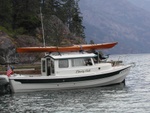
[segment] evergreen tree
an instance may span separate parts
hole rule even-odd
[[[81,14],[79,8],[78,4],[79,0],[63,0],[64,4],[63,3],[62,11],[64,12],[63,14],[65,18],[62,19],[63,21],[68,27],[72,33],[76,36],[82,37],[85,38],[84,31],[84,26],[82,24],[82,20],[83,18],[79,15]]]
[[[9,30],[11,30],[12,26],[11,25],[12,21],[13,9],[12,4],[12,0],[0,0],[0,26],[2,26]]]
[[[73,17],[72,21],[72,25],[71,23],[73,29],[72,30],[73,33],[75,33],[75,35],[80,37],[85,38],[84,29],[84,25],[83,27],[82,22],[83,18],[79,15],[81,14],[79,9],[78,2],[80,0],[76,0],[74,11],[73,15],[72,19]]]
[[[40,21],[38,17],[37,13],[39,10],[39,0],[37,3],[37,0],[13,0],[13,20],[12,27],[13,25],[13,30],[20,29],[22,28],[23,31],[21,32],[26,33],[30,33],[32,34],[34,32],[35,28],[40,26]]]
[[[62,36],[63,38],[63,34],[64,32],[62,28],[62,24],[60,24],[60,20],[66,25],[74,36],[81,37],[85,38],[84,33],[84,27],[82,24],[82,18],[78,5],[79,0],[0,0],[0,26],[2,26],[10,31],[13,31],[19,34],[27,34],[34,35],[34,33],[35,29],[41,27],[40,12],[40,5],[41,5],[43,16],[45,31],[47,32],[47,36],[55,37],[59,37]],[[56,22],[52,22],[54,21],[52,17],[58,18],[58,23]]]

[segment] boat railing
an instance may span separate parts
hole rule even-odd
[[[110,61],[108,62],[112,64],[112,66],[116,66],[123,65],[122,63],[124,62],[120,60],[121,61]]]

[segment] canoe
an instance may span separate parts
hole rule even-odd
[[[76,45],[65,47],[47,46],[49,47],[22,47],[16,49],[18,50],[15,50],[19,53],[32,52],[69,52],[74,51],[87,50],[91,50],[104,49],[108,49],[113,47],[118,43],[116,42],[112,42],[114,43],[109,43],[95,44],[90,44],[80,45]]]

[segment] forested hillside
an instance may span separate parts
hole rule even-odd
[[[11,59],[15,54],[15,49],[16,47],[27,46],[44,46],[43,43],[44,41],[46,46],[64,46],[73,44],[77,44],[84,43],[85,36],[84,33],[84,27],[82,24],[82,20],[83,20],[78,4],[79,0],[0,0],[0,50],[1,48],[0,55],[0,59],[6,61],[10,61],[10,57]],[[43,23],[43,29],[42,30],[42,26],[41,22]],[[43,39],[43,35],[44,33],[44,37]],[[41,31],[44,30],[44,32]]]

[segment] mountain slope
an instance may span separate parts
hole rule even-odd
[[[126,0],[122,1],[118,0],[80,0],[80,5],[81,11],[83,15],[84,26],[86,27],[85,32],[87,37],[87,41],[94,40],[94,42],[98,43],[107,42],[117,41],[119,42],[118,46],[113,49],[112,50],[113,53],[141,53],[150,52],[149,48],[150,48],[150,21],[150,13],[149,13],[142,9],[137,7],[130,2]]]
[[[150,0],[127,0],[132,3],[136,6],[141,8],[150,12],[150,6],[149,8],[150,4]]]

